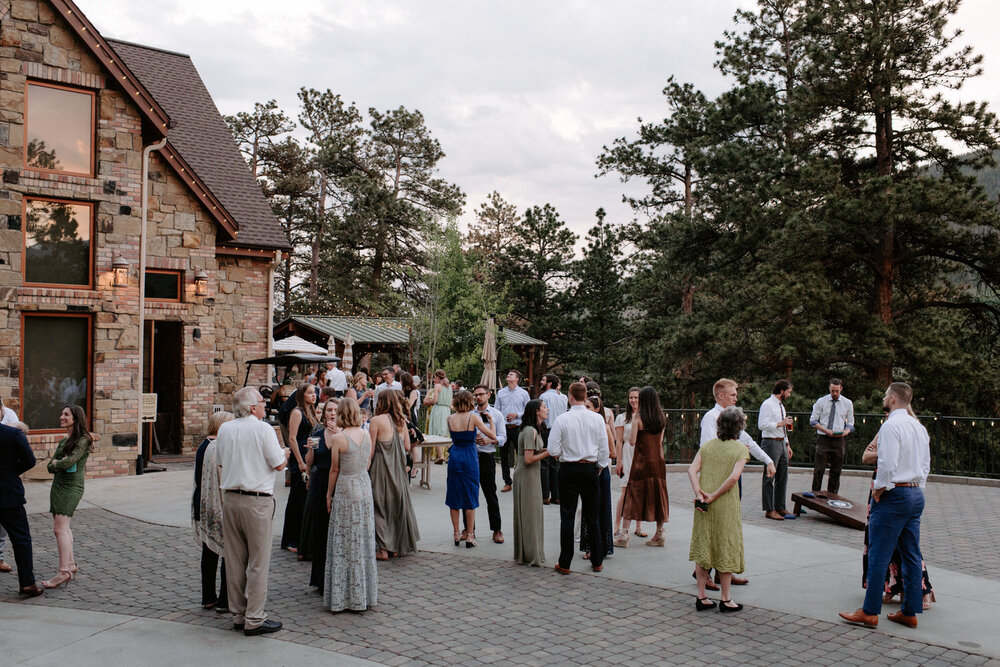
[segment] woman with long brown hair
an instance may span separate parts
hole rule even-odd
[[[375,415],[370,422],[369,433],[374,448],[369,473],[371,478],[376,538],[376,559],[386,560],[390,554],[404,556],[417,550],[416,543],[420,538],[408,488],[409,480],[406,470],[405,454],[411,449],[404,396],[396,389],[383,389],[378,396]]]
[[[78,570],[73,551],[73,537],[70,525],[72,517],[83,495],[86,461],[93,449],[93,442],[89,430],[89,422],[86,414],[81,406],[69,405],[64,407],[60,416],[60,425],[66,430],[66,435],[60,442],[52,459],[48,462],[47,470],[54,475],[50,493],[50,510],[54,518],[54,529],[59,557],[58,574],[52,578],[42,582],[43,587],[50,589],[66,584],[76,577]]]
[[[294,553],[298,552],[302,516],[307,492],[306,482],[309,468],[304,459],[308,438],[319,422],[315,408],[318,396],[316,386],[307,382],[299,383],[295,396],[296,407],[289,416],[289,446],[296,465],[291,467],[291,481],[284,519],[281,543],[281,547]]]
[[[668,496],[665,476],[666,472],[662,446],[666,421],[656,390],[650,386],[644,386],[639,393],[639,418],[632,417],[634,422],[630,434],[630,442],[634,447],[632,466],[624,500],[623,513],[624,519],[656,522],[656,534],[646,542],[646,546],[665,547],[663,525],[669,518]],[[627,546],[627,535],[624,541]]]

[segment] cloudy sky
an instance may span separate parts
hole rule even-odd
[[[332,90],[363,109],[404,107],[420,110],[448,156],[441,162],[441,176],[459,185],[467,194],[465,221],[493,189],[521,209],[551,202],[571,228],[582,235],[594,221],[594,212],[603,205],[613,223],[631,220],[633,214],[620,200],[625,187],[612,177],[595,179],[597,154],[616,137],[632,135],[638,118],[659,119],[664,112],[661,91],[669,75],[694,84],[710,95],[720,93],[728,83],[713,69],[715,40],[730,26],[735,8],[756,6],[752,0],[567,0],[563,1],[405,0],[266,0],[161,0],[155,3],[114,0],[77,0],[81,9],[104,35],[190,54],[223,114],[251,109],[254,102],[274,98],[291,115],[296,115],[296,93],[301,86]],[[962,89],[961,98],[987,100],[1000,111],[1000,43],[994,38],[1000,10],[995,0],[966,0],[953,25],[966,31],[962,39],[985,55],[985,75]]]

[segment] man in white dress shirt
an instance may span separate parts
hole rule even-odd
[[[896,382],[889,385],[882,405],[889,413],[877,436],[877,470],[873,485],[871,510],[869,518],[868,581],[863,607],[852,613],[841,612],[840,616],[849,622],[874,627],[878,624],[887,569],[894,549],[898,548],[902,559],[903,592],[901,611],[888,614],[889,620],[913,628],[917,627],[917,614],[922,613],[922,557],[920,547],[920,520],[924,506],[923,492],[930,469],[929,436],[926,429],[911,413],[912,389],[907,383]]]
[[[332,362],[327,365],[328,370],[325,375],[328,385],[334,392],[334,396],[339,398],[344,396],[348,387],[347,379],[345,373],[337,367],[336,362]]]
[[[703,416],[700,425],[700,438],[699,447],[709,441],[717,437],[717,424],[719,416],[725,408],[735,406],[738,398],[738,385],[734,380],[727,378],[721,378],[713,385],[713,394],[717,404]],[[772,460],[743,429],[739,435],[739,441],[746,446],[753,457],[765,464],[765,477],[772,477],[775,473],[775,467]],[[744,585],[748,583],[748,579],[732,575],[732,585]],[[716,571],[715,578],[715,583],[709,582],[708,589],[713,590],[718,590],[719,575]],[[739,481],[740,497],[742,494],[742,477]]]
[[[276,471],[285,470],[290,451],[280,446],[273,427],[262,420],[266,412],[266,403],[255,387],[245,387],[234,393],[234,412],[237,418],[221,425],[216,441],[217,454],[220,470],[220,487],[223,491],[223,532],[225,536],[224,553],[226,569],[229,609],[234,615],[234,629],[241,630],[248,636],[274,632],[281,629],[281,623],[267,618],[265,611],[268,571],[272,545],[272,528],[275,505],[273,494]]]
[[[12,427],[16,427],[19,422],[19,419],[16,413],[11,408],[4,406],[2,398],[0,398],[0,424]]]
[[[775,462],[775,474],[769,477],[765,472],[762,481],[762,508],[767,518],[775,520],[796,519],[795,515],[786,511],[786,498],[788,466],[792,453],[787,432],[793,420],[787,416],[783,403],[792,394],[793,388],[789,380],[779,380],[774,384],[771,396],[762,403],[759,410],[758,425],[761,431],[761,449]]]
[[[810,418],[810,425],[818,432],[813,479],[811,489],[814,494],[821,490],[824,472],[828,464],[830,469],[827,488],[830,493],[837,494],[839,490],[840,478],[846,451],[846,436],[854,430],[854,415],[852,402],[842,394],[842,380],[834,378],[829,382],[829,394],[815,401]]]
[[[382,391],[388,388],[394,389],[401,392],[402,388],[401,383],[395,379],[395,368],[390,366],[382,369],[381,376],[383,382],[377,385],[375,389],[374,400],[373,406],[377,404],[378,397]]]
[[[582,521],[587,527],[591,542],[591,566],[593,571],[600,573],[606,549],[603,543],[604,536],[600,530],[598,515],[600,492],[599,478],[602,470],[610,465],[610,452],[606,426],[603,416],[589,410],[585,407],[587,395],[584,383],[574,382],[569,389],[569,409],[555,420],[549,435],[548,448],[549,455],[559,459],[560,535],[560,555],[554,569],[563,574],[569,574],[574,550],[574,526],[578,497],[582,504]]]

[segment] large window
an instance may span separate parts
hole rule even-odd
[[[22,418],[32,430],[58,430],[61,410],[66,405],[80,405],[89,414],[91,351],[91,319],[89,315],[25,315],[22,321],[22,346],[23,360],[21,371]]]
[[[24,273],[26,283],[60,285],[69,285],[89,287],[92,283],[92,247],[93,205],[68,201],[25,199],[25,250]]]
[[[33,82],[29,82],[26,87],[25,163],[28,168],[89,176],[94,176],[94,113],[96,96],[91,92],[82,91]]]

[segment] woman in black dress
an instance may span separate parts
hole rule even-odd
[[[284,519],[281,547],[294,553],[298,551],[299,537],[306,494],[306,484],[303,474],[307,475],[309,469],[304,460],[304,455],[308,438],[318,422],[315,411],[317,396],[316,387],[309,383],[300,383],[295,394],[296,406],[289,418],[289,443],[295,465],[291,466],[291,481]]]
[[[310,585],[316,587],[319,593],[323,593],[326,565],[326,556],[330,515],[326,505],[326,498],[331,466],[331,453],[329,445],[335,435],[341,431],[336,424],[336,417],[339,403],[337,399],[329,399],[324,406],[322,423],[313,440],[306,444],[316,444],[307,450],[305,460],[310,469],[306,514],[309,520],[309,536],[307,549],[312,561]]]

